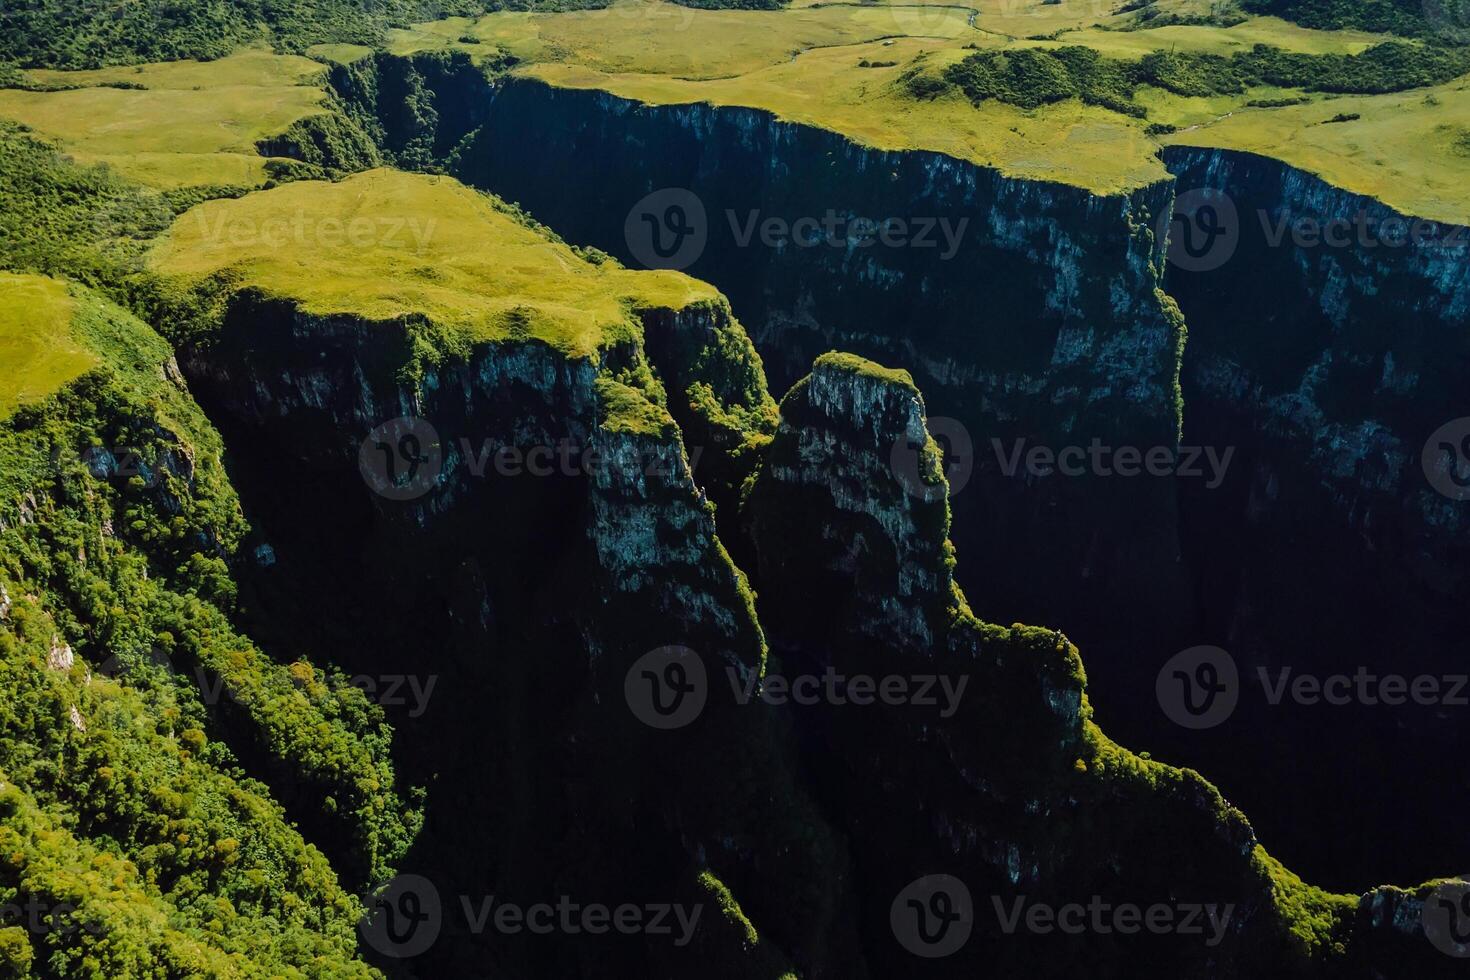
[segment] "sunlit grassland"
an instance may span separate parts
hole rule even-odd
[[[939,151],[1016,177],[1061,182],[1099,193],[1118,193],[1168,177],[1157,155],[1161,144],[1179,143],[1247,150],[1281,159],[1408,212],[1443,220],[1461,220],[1469,213],[1463,135],[1470,99],[1459,82],[1400,94],[1335,98],[1264,86],[1240,94],[1188,97],[1145,86],[1135,96],[1149,115],[1143,120],[1070,99],[1028,110],[993,100],[974,105],[952,88],[933,98],[917,98],[899,79],[914,68],[935,79],[974,50],[1083,45],[1125,62],[1159,51],[1230,56],[1261,42],[1302,54],[1354,54],[1384,39],[1364,32],[1308,30],[1274,18],[1252,17],[1231,27],[1178,25],[1139,29],[1138,12],[1117,14],[1116,5],[1084,0],[1047,4],[1037,0],[905,0],[901,3],[822,3],[803,0],[783,11],[699,10],[657,0],[619,0],[607,9],[559,13],[503,12],[474,19],[452,18],[390,32],[388,50],[399,54],[456,49],[484,59],[515,56],[518,73],[562,87],[602,90],[651,104],[707,103],[759,109],[881,149]],[[82,162],[107,162],[124,175],[158,188],[203,184],[260,185],[266,172],[254,143],[324,109],[321,61],[351,62],[370,55],[369,47],[337,44],[312,48],[316,60],[249,51],[212,63],[186,62],[76,73],[30,72],[33,82],[84,87],[55,93],[0,90],[0,118],[16,119],[51,137]],[[1159,0],[1162,13],[1208,14],[1199,0]],[[1249,102],[1309,98],[1302,107],[1254,108]],[[1338,113],[1362,115],[1349,123],[1323,123]],[[1167,125],[1182,132],[1158,136]]]
[[[603,89],[623,97],[654,104],[673,104],[695,101],[762,108],[785,120],[831,130],[862,144],[885,150],[931,150],[999,169],[1011,175],[1070,184],[1105,193],[1115,193],[1168,177],[1140,121],[1072,100],[1031,112],[998,102],[975,106],[956,92],[925,101],[914,100],[897,82],[899,68],[861,67],[861,62],[889,60],[905,64],[926,53],[937,60],[955,59],[963,53],[911,38],[891,45],[874,44],[811,51],[794,61],[731,79],[695,82],[650,75],[608,75],[572,65],[550,64],[531,67],[525,73],[559,86]]]
[[[1344,96],[1317,100],[1307,104],[1273,109],[1244,109],[1211,124],[1165,137],[1168,143],[1246,151],[1276,158],[1340,187],[1375,198],[1409,215],[1470,225],[1470,84],[1464,78],[1441,86],[1376,96]],[[1335,117],[1355,115],[1361,118],[1332,122]]]
[[[1127,31],[1092,28],[1062,34],[1053,44],[1078,44],[1090,47],[1110,57],[1131,60],[1159,50],[1228,56],[1237,52],[1247,51],[1257,44],[1271,45],[1288,51],[1306,54],[1357,54],[1378,43],[1388,40],[1387,36],[1355,31],[1324,31],[1307,29],[1275,17],[1254,17],[1231,27],[1180,25]]]
[[[148,254],[150,267],[186,289],[223,274],[235,285],[291,301],[310,315],[350,314],[381,323],[420,316],[470,341],[536,337],[574,355],[588,356],[634,328],[629,310],[645,306],[677,309],[718,296],[711,287],[678,273],[627,270],[610,261],[598,264],[497,206],[490,198],[449,178],[382,169],[365,172],[336,183],[302,181],[232,199],[207,202],[183,214]]]
[[[0,273],[0,389],[0,419],[6,418],[21,405],[40,401],[95,366],[97,359],[74,336],[72,328],[75,305],[64,283],[43,276]]]
[[[1363,144],[1349,125],[1318,126],[1314,106],[1349,102],[1265,85],[1234,96],[1186,97],[1145,86],[1136,95],[1150,115],[1144,121],[1072,100],[1027,110],[993,101],[974,105],[954,92],[918,100],[897,81],[901,73],[917,67],[934,77],[975,49],[1085,45],[1114,60],[1133,61],[1157,50],[1228,56],[1265,43],[1299,54],[1356,54],[1387,38],[1363,32],[1310,30],[1272,17],[1250,17],[1231,27],[1174,25],[1140,29],[1137,12],[1116,13],[1116,4],[1077,0],[1050,5],[1037,0],[906,0],[901,3],[832,3],[798,0],[789,11],[701,11],[654,0],[620,0],[607,9],[564,14],[498,13],[475,19],[450,19],[391,33],[390,49],[400,54],[452,48],[487,57],[506,50],[522,63],[517,72],[561,87],[597,89],[650,104],[708,103],[768,110],[781,119],[827,129],[874,148],[932,150],[998,169],[1009,175],[1071,184],[1099,193],[1116,193],[1167,177],[1157,155],[1161,141],[1146,131],[1151,122],[1189,131],[1173,139],[1191,143],[1212,126],[1226,126],[1230,145],[1298,162],[1327,177],[1326,157],[1339,158],[1331,171],[1350,190],[1377,195],[1394,206],[1449,220],[1465,212],[1454,196],[1431,189],[1460,180],[1462,157],[1436,151],[1424,194],[1396,183],[1416,169],[1363,161]],[[1392,114],[1423,100],[1421,92],[1350,99],[1365,115]],[[1193,16],[1210,12],[1199,0],[1160,0],[1159,11]],[[1252,100],[1311,98],[1305,110],[1248,108]],[[1290,134],[1300,125],[1315,126],[1301,147],[1290,147]],[[1467,97],[1453,85],[1440,98],[1464,104]],[[1271,126],[1242,125],[1242,118],[1275,120]]]
[[[83,163],[107,163],[122,175],[151,186],[166,188],[208,184],[259,185],[265,181],[265,159],[256,151],[256,140],[279,134],[304,117],[324,112],[323,65],[310,59],[249,51],[212,62],[178,62],[77,72],[35,71],[29,75],[40,84],[78,86],[60,91],[0,90],[0,118],[12,119],[60,142],[64,150]],[[114,87],[119,83],[145,86],[141,89]]]
[[[733,76],[782,63],[807,50],[907,35],[961,40],[975,33],[968,25],[969,11],[959,7],[920,9],[856,4],[787,11],[700,10],[646,0],[624,0],[604,9],[557,14],[503,13],[471,21],[461,18],[432,23],[390,34],[389,50],[402,54],[447,47],[479,54],[493,44],[526,61],[569,63],[608,73],[633,72],[699,79]],[[480,38],[481,44],[467,44],[457,39],[464,35]]]
[[[311,57],[328,63],[345,65],[354,63],[370,56],[374,53],[374,49],[365,45],[342,43],[326,43],[310,46],[305,52]]]

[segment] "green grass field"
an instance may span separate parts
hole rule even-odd
[[[0,90],[0,117],[16,121],[56,140],[81,163],[106,163],[125,177],[159,188],[214,184],[257,186],[265,181],[265,160],[256,150],[255,141],[281,133],[298,120],[323,111],[322,65],[310,59],[248,50],[214,62],[179,62],[78,72],[35,71],[28,74],[42,84],[80,86],[66,91]],[[118,83],[145,86],[141,89],[110,87]]]
[[[765,109],[784,119],[823,128],[876,148],[937,150],[1018,177],[1067,183],[1098,193],[1118,193],[1167,177],[1157,153],[1166,143],[1227,147],[1270,155],[1415,215],[1454,222],[1470,219],[1470,162],[1460,139],[1470,101],[1461,82],[1385,95],[1332,97],[1264,85],[1231,95],[1184,96],[1144,85],[1136,94],[1146,120],[1072,100],[1025,109],[993,100],[974,105],[952,88],[933,99],[917,99],[898,79],[912,68],[934,79],[976,49],[1091,47],[1109,58],[1131,62],[1157,51],[1230,56],[1264,42],[1301,55],[1353,55],[1385,39],[1365,32],[1309,30],[1276,18],[1252,16],[1232,26],[1146,26],[1141,13],[1087,0],[998,0],[837,3],[803,0],[782,11],[702,10],[656,0],[619,0],[606,9],[559,13],[500,12],[475,19],[453,18],[390,32],[386,48],[399,54],[455,49],[485,60],[508,52],[521,62],[516,72],[564,87],[598,89],[652,104],[708,103]],[[159,188],[212,184],[259,186],[266,176],[255,142],[323,109],[322,61],[352,62],[372,53],[362,45],[330,44],[310,49],[316,60],[249,51],[212,63],[185,62],[83,72],[31,71],[38,84],[86,86],[70,92],[0,91],[0,114],[55,138],[81,162],[106,162],[124,175]],[[1209,14],[1201,0],[1159,0],[1160,18]],[[1307,105],[1271,109],[1251,108],[1250,101],[1307,98]],[[1352,124],[1321,124],[1338,112],[1361,114]],[[143,84],[145,91],[106,87]],[[1160,125],[1179,131],[1157,136]]]
[[[1278,109],[1243,109],[1215,122],[1165,137],[1169,143],[1247,151],[1280,159],[1295,167],[1319,176],[1330,183],[1378,199],[1409,215],[1470,226],[1470,82],[1463,79],[1442,86],[1378,96],[1341,96]],[[1343,122],[1327,122],[1337,116],[1358,114],[1361,118]]]
[[[907,35],[964,40],[975,33],[968,25],[969,11],[959,7],[912,8],[849,4],[785,11],[696,10],[657,0],[621,0],[606,9],[559,14],[502,13],[471,21],[459,17],[390,33],[389,50],[402,54],[431,49],[448,48],[483,55],[499,46],[525,61],[573,64],[608,73],[632,72],[696,79],[732,77],[786,62],[801,52]],[[482,38],[480,45],[458,41],[460,35]]]
[[[1233,27],[1195,26],[1165,26],[1149,29],[1123,31],[1092,28],[1063,34],[1053,44],[1080,44],[1097,50],[1108,56],[1123,59],[1137,58],[1157,50],[1230,55],[1238,51],[1245,51],[1260,43],[1303,54],[1357,54],[1378,43],[1387,40],[1387,36],[1353,31],[1330,32],[1306,29],[1275,17],[1253,17]]]
[[[603,89],[624,97],[658,105],[697,101],[766,109],[787,120],[834,131],[863,144],[887,150],[920,149],[942,152],[1021,177],[1072,184],[1103,193],[1116,193],[1168,177],[1140,121],[1073,101],[1030,112],[998,102],[975,106],[955,92],[930,101],[916,101],[896,83],[901,68],[863,68],[861,62],[896,61],[903,65],[927,56],[937,65],[963,56],[962,51],[933,42],[906,40],[889,45],[871,44],[811,51],[796,60],[731,79],[694,82],[661,76],[632,74],[609,75],[571,64],[532,65],[525,73],[563,87]]]
[[[799,0],[786,12],[692,10],[659,0],[620,0],[608,9],[564,14],[497,13],[474,19],[450,19],[390,33],[389,49],[401,53],[453,48],[483,58],[506,50],[523,63],[516,71],[562,87],[598,89],[650,104],[708,103],[765,109],[786,120],[823,128],[879,149],[933,149],[1020,177],[1069,183],[1099,193],[1116,193],[1167,177],[1156,153],[1165,142],[1228,146],[1274,156],[1409,212],[1441,220],[1465,220],[1470,211],[1470,156],[1456,149],[1454,128],[1470,101],[1456,82],[1435,90],[1444,119],[1432,120],[1423,103],[1425,91],[1341,99],[1265,85],[1234,95],[1188,97],[1145,86],[1137,94],[1149,117],[1141,120],[1072,100],[1027,110],[995,101],[975,105],[953,92],[922,102],[896,83],[900,73],[917,66],[933,77],[974,50],[1085,45],[1110,58],[1131,62],[1157,51],[1229,56],[1261,43],[1308,55],[1355,55],[1388,38],[1382,34],[1307,29],[1274,17],[1249,17],[1234,26],[1144,26],[1140,12],[1116,13],[1116,5],[1074,0],[1048,4],[1038,0],[905,0],[901,3],[839,3]],[[1160,13],[1197,16],[1211,12],[1200,0],[1160,0]],[[1310,99],[1306,107],[1249,109],[1248,102],[1290,97]],[[1317,125],[1340,110],[1362,113],[1362,125]],[[1182,130],[1170,137],[1145,132],[1151,122]],[[1395,151],[1375,154],[1368,149],[1370,135]],[[358,51],[340,51],[339,61],[362,56]]]
[[[80,343],[72,328],[76,306],[65,283],[42,276],[0,273],[0,363],[6,366],[0,374],[0,421],[8,417],[20,406],[43,399],[94,367],[99,359]]]
[[[366,172],[336,183],[302,181],[232,199],[208,202],[184,213],[148,255],[151,267],[187,289],[225,272],[236,285],[294,301],[306,312],[322,315],[350,313],[380,322],[419,314],[471,341],[535,336],[577,356],[593,355],[610,338],[636,328],[628,311],[639,306],[679,308],[718,296],[711,287],[678,273],[627,270],[613,263],[595,264],[537,228],[527,226],[485,196],[452,179],[383,169]]]

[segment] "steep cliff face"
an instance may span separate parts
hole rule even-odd
[[[1223,191],[1232,200],[1238,237],[1221,239],[1203,270],[1170,267],[1166,283],[1190,323],[1189,351],[1184,363],[1185,441],[1235,449],[1235,462],[1219,490],[1185,487],[1183,541],[1200,597],[1199,640],[1228,646],[1248,678],[1289,665],[1298,673],[1397,673],[1405,676],[1459,674],[1459,623],[1470,567],[1470,513],[1449,476],[1465,432],[1443,428],[1470,413],[1464,380],[1470,348],[1470,232],[1405,216],[1269,159],[1223,151],[1171,148],[1165,155],[1183,193],[1200,187]],[[1450,709],[1356,703],[1328,710],[1258,711],[1238,728],[1259,738],[1262,755],[1281,742],[1313,741],[1356,746],[1354,762],[1328,763],[1311,793],[1335,800],[1313,823],[1350,835],[1364,813],[1381,813],[1382,798],[1411,792],[1433,809],[1465,806],[1470,782],[1443,778],[1432,760],[1446,745],[1463,747],[1465,735]],[[1360,873],[1381,879],[1442,873],[1446,855],[1468,856],[1451,835],[1408,827],[1380,832]],[[1261,769],[1202,742],[1190,761],[1219,775],[1244,805],[1299,785],[1296,770],[1262,782]],[[1301,840],[1301,861],[1326,875],[1342,861],[1328,834]],[[1383,762],[1371,791],[1356,776],[1364,753]]]
[[[1142,759],[1113,744],[1091,723],[1078,652],[1060,632],[1019,626],[1004,629],[977,621],[954,582],[943,476],[935,443],[925,435],[923,401],[907,376],[846,355],[826,355],[782,402],[782,423],[749,495],[746,515],[760,560],[761,610],[781,672],[875,678],[878,685],[928,675],[954,695],[929,706],[917,698],[876,703],[830,699],[806,710],[803,742],[825,806],[852,838],[859,874],[869,886],[862,907],[876,973],[895,976],[913,963],[899,933],[886,928],[894,897],[919,876],[945,874],[962,879],[973,902],[974,931],[968,943],[924,975],[1117,976],[1318,976],[1340,969],[1354,904],[1305,887],[1264,854],[1244,817],[1198,775]],[[1005,934],[1000,910],[1033,904],[1150,905],[1161,901],[1208,904],[1231,919],[1212,943],[1182,935],[1129,937],[1083,928],[1070,935]],[[892,445],[912,443],[913,466],[892,467]]]
[[[937,153],[873,151],[827,131],[781,122],[765,112],[704,105],[644,106],[598,92],[561,89],[510,77],[496,89],[483,124],[458,155],[456,174],[519,202],[559,231],[637,264],[674,260],[723,289],[748,325],[777,391],[795,381],[818,354],[835,347],[906,367],[929,395],[934,414],[960,421],[948,448],[969,476],[969,491],[956,495],[960,548],[997,556],[974,572],[982,611],[1069,623],[1095,620],[1121,607],[1146,622],[1187,606],[1176,568],[1172,480],[1037,479],[1005,465],[1018,441],[1059,451],[1073,445],[1172,447],[1179,424],[1176,377],[1183,327],[1154,289],[1160,251],[1153,225],[1172,197],[1167,183],[1108,198],[1059,185],[1017,180]],[[534,145],[515,136],[529,127],[539,133]],[[892,218],[892,235],[871,230]],[[689,235],[673,235],[681,219]]]
[[[1351,815],[1377,808],[1365,785],[1355,807],[1337,807],[1334,786],[1352,781],[1349,760],[1370,751],[1411,788],[1428,775],[1386,760],[1423,758],[1445,716],[1400,718],[1390,711],[1266,711],[1255,668],[1382,670],[1413,658],[1412,673],[1445,669],[1439,651],[1452,650],[1453,598],[1463,590],[1465,510],[1422,481],[1419,452],[1436,427],[1462,416],[1453,380],[1465,362],[1465,268],[1454,248],[1311,248],[1269,245],[1283,218],[1387,217],[1382,207],[1265,160],[1174,147],[1165,154],[1182,190],[1222,186],[1236,198],[1244,235],[1225,267],[1201,274],[1165,268],[1156,234],[1176,188],[1165,184],[1106,198],[1055,185],[1013,180],[938,154],[881,152],[753,110],[703,105],[653,106],[506,76],[476,95],[474,111],[438,141],[459,147],[447,161],[463,178],[516,199],[561,232],[636,263],[677,263],[720,286],[745,318],[776,388],[788,387],[816,354],[835,346],[906,368],[928,394],[952,487],[959,553],[986,556],[968,574],[979,614],[1057,624],[1085,643],[1123,735],[1135,744],[1172,744],[1250,807],[1292,861],[1344,888],[1441,872],[1446,840],[1406,831],[1388,847],[1370,846]],[[1206,641],[1236,652],[1252,693],[1230,739],[1179,731],[1156,710],[1153,675],[1170,654]],[[1031,451],[1173,452],[1180,428],[1195,471],[1125,478],[1089,463],[1074,477],[1032,463]],[[1297,798],[1323,726],[1354,747],[1324,768],[1310,802]],[[745,468],[712,479],[707,488],[724,521]],[[908,236],[885,242],[851,221],[901,219]],[[1470,792],[1470,784],[1434,780],[1447,802]],[[755,562],[740,539],[726,535],[743,565]],[[532,126],[535,145],[516,136]]]
[[[350,63],[333,65],[326,81],[341,101],[343,112],[395,162],[403,167],[423,167],[441,163],[453,155],[460,141],[483,122],[492,79],[503,65],[493,61],[477,64],[462,53],[434,52],[405,57],[376,53]]]
[[[849,925],[836,915],[848,887],[844,848],[795,784],[773,710],[736,703],[728,677],[761,677],[767,652],[749,589],[716,533],[713,507],[695,478],[696,454],[729,471],[722,446],[687,446],[640,340],[611,342],[590,356],[574,356],[534,339],[488,343],[418,361],[411,323],[312,316],[245,291],[235,297],[211,343],[185,351],[181,364],[237,449],[246,504],[273,545],[277,561],[250,581],[257,617],[306,636],[356,673],[403,672],[438,678],[438,699],[422,719],[398,717],[406,766],[431,775],[429,821],[404,869],[434,881],[447,907],[444,941],[414,960],[414,969],[460,974],[494,968],[512,976],[595,975],[608,970],[682,976],[717,961],[727,977],[777,977],[797,962],[817,975],[862,976]],[[477,934],[457,909],[460,895],[536,903],[550,882],[579,903],[705,901],[713,880],[761,940],[711,920],[687,947],[633,935],[595,944],[562,935],[557,942]],[[683,647],[709,682],[703,710],[676,731],[646,725],[628,699],[641,659],[665,647]],[[740,331],[721,302],[639,313],[676,350],[681,332]],[[667,366],[695,391],[718,392],[718,378],[750,375],[738,345]],[[696,407],[676,389],[668,400],[688,419],[762,412],[762,386],[752,402],[718,393]],[[393,456],[403,435],[414,435],[424,477],[378,470],[379,444]],[[503,470],[500,453],[550,447],[550,472]],[[337,622],[312,621],[324,594]]]

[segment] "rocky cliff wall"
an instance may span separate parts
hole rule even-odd
[[[1105,198],[1062,185],[1017,180],[937,153],[873,151],[831,132],[783,122],[762,111],[704,105],[644,106],[601,92],[562,89],[510,77],[495,89],[484,122],[456,157],[458,176],[517,201],[568,238],[600,247],[635,265],[676,263],[721,287],[748,326],[777,392],[799,378],[816,355],[835,347],[908,369],[928,395],[934,416],[957,419],[940,432],[968,486],[954,498],[960,552],[988,556],[973,572],[979,612],[1082,626],[1120,611],[1141,624],[1184,612],[1190,598],[1178,578],[1173,479],[1123,482],[1096,478],[1039,479],[1006,466],[1015,447],[1122,446],[1173,447],[1179,423],[1176,376],[1184,326],[1154,288],[1161,251],[1153,227],[1172,197],[1168,182]],[[893,219],[887,239],[869,230]]]
[[[571,357],[535,340],[488,343],[413,367],[412,324],[313,317],[246,292],[236,296],[213,343],[188,350],[180,363],[235,447],[244,502],[274,546],[277,562],[250,582],[259,627],[303,634],[355,673],[437,676],[437,701],[422,718],[396,717],[407,768],[429,774],[428,822],[403,870],[430,878],[444,897],[521,894],[526,902],[545,901],[548,881],[580,903],[706,901],[710,922],[687,947],[649,936],[623,936],[603,943],[480,936],[451,908],[443,939],[414,968],[464,975],[493,967],[507,975],[690,975],[715,962],[727,977],[778,977],[796,963],[815,976],[863,976],[850,925],[836,915],[848,887],[844,848],[796,785],[772,710],[735,702],[727,676],[760,677],[767,653],[749,589],[716,533],[714,513],[640,341],[610,343],[591,357]],[[628,692],[666,647],[688,650],[685,666],[709,678],[707,704],[673,731],[644,722]],[[665,336],[738,327],[719,304],[643,313]],[[760,943],[720,925],[707,882],[732,894],[733,908],[759,928]],[[726,375],[740,376],[739,347],[712,356]],[[745,408],[741,399],[711,395],[712,403],[680,413]],[[494,461],[507,446],[527,455],[518,473]],[[720,371],[670,363],[669,373],[709,379]],[[541,476],[529,452],[549,447]],[[327,623],[312,613],[324,603],[336,613]]]
[[[1194,259],[1170,264],[1166,283],[1191,325],[1183,376],[1186,442],[1232,448],[1236,457],[1221,488],[1184,487],[1182,541],[1200,599],[1196,642],[1218,643],[1233,652],[1249,690],[1241,706],[1260,709],[1230,725],[1233,743],[1202,737],[1190,761],[1219,776],[1243,805],[1301,795],[1333,801],[1329,808],[1312,807],[1313,824],[1333,833],[1300,838],[1301,864],[1330,875],[1346,858],[1329,840],[1354,837],[1366,813],[1381,829],[1398,826],[1385,799],[1411,794],[1433,810],[1465,806],[1470,783],[1445,776],[1433,760],[1444,746],[1463,746],[1465,734],[1447,706],[1363,704],[1266,709],[1258,671],[1309,673],[1457,675],[1463,645],[1458,625],[1470,575],[1470,512],[1447,467],[1463,457],[1470,412],[1470,230],[1403,215],[1270,159],[1232,152],[1171,147],[1164,159],[1178,177],[1181,201],[1198,188],[1225,194],[1228,231]],[[1386,879],[1424,877],[1470,858],[1456,837],[1423,826],[1376,833],[1358,874]],[[1249,756],[1270,757],[1280,744],[1352,745],[1351,760],[1327,760],[1304,793],[1299,772],[1242,763],[1241,739]],[[1258,824],[1273,831],[1281,824],[1270,808],[1257,804]],[[1364,758],[1377,759],[1371,786],[1356,777]]]

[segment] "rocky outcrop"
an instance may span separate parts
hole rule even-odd
[[[908,376],[850,356],[825,355],[782,401],[782,422],[749,495],[746,515],[759,559],[762,619],[783,672],[871,678],[877,688],[928,675],[953,697],[926,704],[920,697],[860,701],[825,697],[801,715],[802,740],[826,806],[853,840],[859,874],[868,885],[861,913],[876,973],[895,976],[913,962],[899,930],[889,928],[890,905],[918,878],[943,874],[966,883],[975,929],[968,942],[932,967],[932,975],[1135,976],[1323,976],[1337,967],[1331,937],[1345,934],[1352,904],[1306,888],[1264,855],[1246,819],[1198,775],[1139,758],[1111,743],[1091,722],[1078,652],[1059,631],[986,625],[974,617],[953,579],[945,484],[936,444],[924,434],[924,403]],[[1099,905],[1202,903],[1227,917],[1213,939],[1130,937],[1083,928],[1065,936],[1004,929],[1001,911],[1019,903]]]
[[[818,359],[810,376],[796,385],[782,403],[782,422],[764,462],[752,501],[752,537],[759,542],[782,542],[781,548],[759,548],[761,579],[781,581],[794,574],[790,564],[799,561],[801,576],[818,567],[841,598],[841,606],[829,612],[873,642],[916,652],[929,652],[946,626],[954,589],[946,536],[949,519],[939,451],[925,427],[922,400],[907,374],[885,373],[846,356],[830,354]]]

